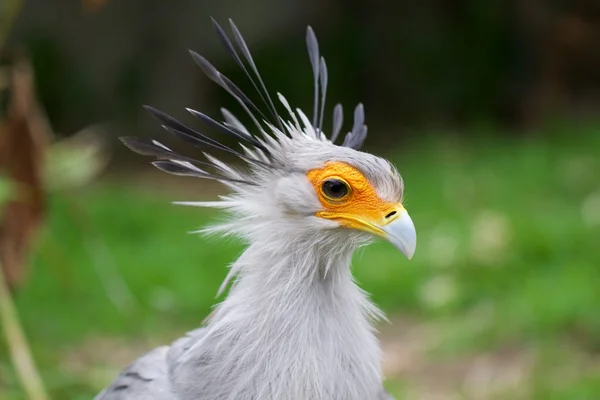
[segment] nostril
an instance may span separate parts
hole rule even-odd
[[[393,211],[391,212],[384,217],[387,219],[388,219],[392,217],[397,214],[397,211]]]

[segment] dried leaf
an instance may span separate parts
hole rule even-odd
[[[0,259],[9,287],[14,288],[23,279],[31,244],[43,220],[45,212],[45,193],[43,179],[44,156],[50,136],[50,129],[35,99],[33,76],[30,65],[23,56],[4,67],[7,84],[2,90],[7,100],[5,114],[0,116],[0,171],[13,185],[12,198],[2,206],[0,214]]]

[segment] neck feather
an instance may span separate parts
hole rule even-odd
[[[309,238],[290,241],[271,237],[268,243],[252,243],[232,267],[237,276],[228,296],[211,317],[204,338],[194,348],[190,362],[194,362],[198,382],[190,392],[204,399],[230,399],[294,398],[363,400],[374,399],[381,388],[380,351],[371,321],[381,315],[365,294],[354,282],[350,270],[353,247],[328,246],[326,239],[319,245]]]

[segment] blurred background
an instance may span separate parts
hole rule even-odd
[[[2,298],[4,334],[0,347],[0,399],[26,399],[7,345],[22,347],[14,328],[20,320],[48,395],[54,399],[90,399],[128,363],[152,347],[167,343],[200,324],[215,300],[217,288],[243,247],[233,241],[215,241],[186,233],[218,218],[215,213],[172,206],[171,201],[213,198],[226,190],[210,182],[161,174],[118,142],[118,135],[152,136],[170,144],[169,138],[140,106],[147,103],[192,123],[183,107],[192,107],[215,115],[221,105],[237,110],[232,100],[196,68],[186,49],[198,51],[243,88],[249,87],[213,32],[211,15],[224,25],[231,16],[245,36],[271,93],[282,92],[293,105],[310,111],[313,79],[305,47],[305,26],[313,25],[329,68],[329,110],[339,100],[349,113],[358,101],[365,103],[369,136],[364,149],[394,160],[405,180],[408,206],[420,236],[415,258],[408,263],[386,242],[373,245],[355,257],[354,274],[392,321],[380,325],[389,390],[400,399],[600,399],[600,37],[600,2],[596,0],[423,0],[419,1],[307,0],[210,1],[206,0],[0,0],[0,202],[0,259],[5,283]]]

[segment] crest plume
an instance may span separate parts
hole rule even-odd
[[[268,168],[282,168],[272,155],[276,142],[285,136],[293,139],[295,135],[301,134],[316,140],[335,142],[339,136],[343,126],[343,113],[342,104],[334,106],[331,137],[327,138],[323,132],[323,128],[328,80],[328,75],[325,59],[320,56],[317,38],[311,26],[307,28],[306,41],[309,59],[313,74],[314,100],[312,122],[299,109],[294,112],[284,97],[278,93],[279,99],[292,122],[281,117],[256,65],[249,49],[240,31],[230,18],[229,22],[233,37],[233,42],[223,28],[213,19],[213,25],[221,42],[234,61],[242,70],[254,88],[262,108],[228,78],[217,70],[211,63],[198,53],[189,50],[193,60],[209,78],[228,92],[237,102],[253,123],[255,129],[247,129],[230,110],[222,109],[223,121],[220,122],[199,111],[187,108],[187,111],[209,128],[221,134],[234,138],[242,148],[241,152],[202,132],[186,125],[161,111],[149,106],[144,107],[160,124],[164,129],[176,137],[211,154],[216,150],[234,155],[253,167]],[[120,139],[132,150],[140,154],[157,158],[152,164],[156,167],[168,173],[242,184],[255,185],[251,181],[234,177],[221,167],[214,157],[208,157],[204,161],[178,154],[158,141],[131,137],[124,137]],[[363,105],[359,103],[354,112],[354,121],[352,130],[345,135],[342,146],[358,149],[362,146],[367,134]]]

